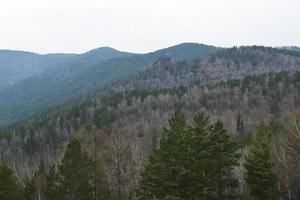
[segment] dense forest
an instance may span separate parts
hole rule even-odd
[[[101,135],[101,131],[95,126],[91,127],[89,131],[73,137],[69,140],[64,153],[59,162],[47,168],[42,159],[32,176],[21,179],[14,165],[3,162],[0,167],[0,199],[134,199],[223,199],[299,199],[299,193],[299,169],[300,165],[299,158],[295,155],[299,154],[299,130],[300,110],[293,112],[281,123],[262,123],[255,129],[255,135],[250,139],[251,143],[245,143],[241,140],[229,136],[221,121],[210,123],[208,118],[202,113],[196,113],[191,123],[187,123],[184,114],[177,108],[173,115],[169,120],[169,126],[163,129],[159,145],[150,153],[150,157],[146,163],[142,164],[138,156],[142,152],[133,148],[129,144],[128,139],[124,137],[116,127],[112,127],[111,140],[107,140]]]
[[[135,200],[174,199],[300,199],[299,157],[300,91],[300,53],[289,48],[278,49],[256,46],[222,49],[207,56],[182,60],[164,56],[157,59],[152,66],[121,79],[116,79],[98,87],[97,89],[73,99],[64,104],[44,110],[16,123],[1,128],[0,148],[2,163],[0,169],[0,187],[8,185],[0,190],[0,199],[131,199]]]

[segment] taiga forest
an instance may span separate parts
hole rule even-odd
[[[8,12],[0,8],[0,22],[5,28],[0,53],[0,200],[295,200],[300,199],[300,47],[300,41],[292,37],[294,43],[283,43],[278,38],[278,46],[270,42],[277,34],[264,38],[267,43],[261,43],[256,32],[248,35],[250,44],[241,42],[244,25],[231,30],[235,38],[229,38],[232,43],[222,43],[228,35],[224,26],[224,37],[217,37],[212,33],[210,40],[199,33],[198,25],[204,32],[211,31],[205,23],[190,27],[198,15],[197,7],[192,6],[201,4],[191,0],[169,2],[168,6],[156,2],[157,10],[152,9],[158,16],[147,16],[147,24],[140,23],[150,11],[136,2],[137,7],[125,8],[128,4],[90,1],[91,7],[82,1],[56,3],[43,0],[48,9],[37,3],[14,3],[3,4],[8,9],[17,8],[15,14],[21,18],[9,18]],[[71,53],[44,53],[43,48],[50,52],[56,41],[65,40],[56,48],[80,46],[84,40],[97,47],[93,39],[103,42],[106,37],[108,44],[116,44],[117,49],[105,46],[83,52]],[[200,34],[197,42],[179,42],[175,45],[165,45],[164,41],[171,41],[165,34],[173,28],[189,38],[193,36],[179,30],[183,29]],[[12,42],[16,37],[21,49],[29,42],[38,53],[22,50],[6,50],[16,48]],[[219,23],[210,15],[205,19],[215,24],[232,25],[225,21],[227,15],[219,16]],[[271,32],[273,19],[266,18],[265,22],[258,21],[257,30],[263,30],[262,23],[268,24]],[[148,51],[117,50],[129,48],[132,43],[132,48],[157,46]],[[248,13],[247,6],[251,7],[252,3],[239,7],[241,2],[230,0],[238,8]],[[188,23],[175,26],[172,20],[179,19],[180,13]],[[114,36],[117,29],[114,25],[116,15],[123,30],[117,31],[120,38]],[[17,19],[25,23],[23,34],[15,25]],[[100,5],[115,9],[124,15],[100,9]],[[245,17],[241,11],[231,8],[230,12]],[[85,34],[91,27],[99,36]],[[40,27],[39,31],[30,32],[31,25]],[[293,31],[300,36],[299,27],[285,31]],[[133,30],[128,20],[138,25]],[[70,19],[69,24],[59,16],[64,16]],[[58,33],[45,34],[51,28]],[[29,40],[31,34],[40,42]],[[84,20],[71,23],[80,16]],[[105,22],[100,19],[98,15],[107,17]],[[110,43],[109,34],[117,43]],[[283,29],[280,36],[285,41]],[[167,19],[169,26],[162,26]],[[35,22],[28,20],[31,14]],[[212,45],[208,43],[215,39],[216,43]],[[125,0],[132,6],[134,1]],[[39,16],[46,21],[41,24]],[[13,24],[7,25],[4,18]],[[149,31],[148,26],[157,28]],[[77,31],[84,35],[79,38]],[[199,12],[209,13],[199,8]],[[67,38],[64,31],[69,30]],[[13,34],[8,30],[16,30]],[[178,41],[182,40],[178,33]],[[192,9],[189,13],[185,8]],[[207,5],[204,0],[201,5]],[[88,16],[90,21],[84,21]]]

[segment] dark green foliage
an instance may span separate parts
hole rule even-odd
[[[209,193],[210,199],[232,199],[236,195],[234,189],[238,187],[237,179],[233,178],[232,173],[233,168],[239,165],[239,161],[240,153],[238,153],[239,146],[237,142],[231,139],[226,133],[221,122],[217,121],[212,127],[208,139],[209,144],[207,149],[204,149],[209,153],[207,166],[209,171],[208,176],[209,182],[208,187],[209,185],[211,191]]]
[[[201,114],[197,114],[194,119],[194,127],[188,127],[184,119],[184,115],[177,109],[174,115],[169,121],[170,129],[164,129],[164,134],[160,144],[160,148],[154,151],[150,158],[149,163],[142,174],[142,178],[138,194],[135,198],[148,199],[154,198],[163,199],[232,199],[235,193],[234,189],[238,186],[238,182],[233,176],[232,171],[234,166],[238,166],[238,161],[240,156],[237,152],[239,148],[238,143],[231,139],[226,133],[221,122],[218,122],[211,126],[208,123],[207,119]]]
[[[25,181],[25,185],[24,194],[26,199],[31,200],[39,199],[52,200],[64,200],[69,199],[88,200],[93,199],[94,193],[92,182],[93,174],[93,168],[92,163],[87,154],[82,148],[79,141],[73,137],[67,146],[67,148],[63,159],[57,170],[55,166],[51,166],[47,174],[45,168],[43,161],[40,165],[38,169],[35,173],[31,180]]]
[[[203,114],[197,114],[194,118],[193,136],[190,142],[192,146],[191,158],[193,159],[191,163],[193,173],[194,181],[191,187],[195,187],[195,190],[190,193],[195,194],[199,194],[198,198],[205,199],[229,199],[236,198],[237,195],[235,190],[238,186],[237,180],[232,173],[234,167],[239,165],[238,160],[239,162],[240,153],[238,153],[239,145],[236,141],[231,139],[226,133],[221,122],[219,121],[212,125],[209,125],[207,118],[205,118]]]
[[[257,128],[257,132],[256,139],[255,139],[253,148],[251,149],[246,158],[246,162],[244,164],[246,171],[246,181],[251,197],[252,195],[255,199],[262,200],[274,200],[279,199],[278,183],[278,179],[274,167],[274,163],[272,159],[271,150],[270,144],[273,132],[272,127],[267,125],[263,124]]]
[[[72,138],[67,146],[66,152],[65,153],[64,158],[58,169],[59,177],[59,199],[72,199],[85,200],[89,200],[93,198],[93,187],[91,182],[93,174],[93,170],[92,163],[86,152],[81,148],[80,142],[76,138]],[[54,176],[53,174],[50,176]]]
[[[23,193],[22,189],[21,184],[19,184],[12,170],[6,164],[2,163],[1,165],[0,163],[0,199],[3,200],[22,200],[23,198]]]
[[[155,151],[150,157],[149,165],[147,165],[143,174],[142,175],[142,179],[140,185],[140,195],[145,198],[151,198],[155,196],[160,199],[165,197],[168,195],[177,195],[184,198],[185,194],[182,194],[183,184],[185,176],[185,167],[182,162],[185,160],[184,153],[184,139],[187,132],[186,121],[185,123],[184,115],[178,110],[176,110],[174,116],[169,120],[170,128],[168,129],[164,129],[164,135],[160,143],[160,148]]]
[[[102,129],[106,129],[111,122],[115,119],[114,113],[111,111],[109,111],[107,107],[101,107],[101,108],[96,110],[94,119],[94,123],[97,127]]]
[[[59,189],[59,178],[57,173],[56,170],[55,166],[52,166],[49,171],[46,178],[46,188],[47,188],[45,192],[45,199],[48,200],[53,200],[58,199]]]

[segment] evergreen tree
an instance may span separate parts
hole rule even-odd
[[[226,133],[221,122],[218,122],[212,126],[208,124],[208,119],[202,114],[197,114],[194,118],[194,127],[188,127],[185,122],[183,115],[178,109],[169,122],[170,128],[164,130],[164,135],[161,141],[159,149],[155,150],[153,154],[150,156],[150,160],[143,173],[138,194],[135,198],[148,199],[154,198],[163,199],[233,199],[232,192],[239,184],[232,174],[233,168],[237,166],[240,154],[238,152],[239,147],[238,143],[230,138]]]
[[[230,199],[237,198],[235,190],[238,186],[238,181],[232,174],[234,167],[238,166],[239,164],[240,153],[238,151],[240,147],[238,143],[227,135],[222,123],[218,120],[211,128],[211,130],[208,136],[208,145],[205,147],[208,152],[209,156],[207,160],[203,160],[203,162],[206,162],[208,181],[208,195],[205,199],[215,199],[219,200],[224,199]]]
[[[235,198],[236,193],[235,190],[238,186],[238,182],[232,173],[234,168],[239,165],[239,161],[240,155],[238,151],[240,147],[238,143],[227,135],[222,123],[218,120],[214,125],[209,125],[208,120],[202,113],[197,113],[194,118],[194,127],[192,127],[192,136],[189,142],[191,146],[189,155],[191,162],[188,166],[191,166],[190,171],[192,172],[191,185],[189,189],[194,198],[199,199],[230,199]]]
[[[250,151],[246,158],[246,162],[244,164],[246,171],[246,182],[251,196],[259,200],[274,200],[278,199],[278,179],[274,168],[274,164],[272,160],[270,142],[272,134],[272,128],[267,125],[263,124],[258,127],[256,137],[253,148]]]
[[[187,150],[189,159],[189,163],[187,165],[190,177],[188,191],[194,198],[204,199],[207,194],[208,174],[208,170],[210,167],[207,162],[209,155],[207,150],[209,145],[208,141],[208,137],[210,132],[210,126],[208,123],[208,118],[201,113],[197,113],[194,117],[193,121],[195,126],[190,128],[191,135],[186,142],[189,147]]]
[[[174,115],[169,121],[170,128],[168,129],[165,128],[163,137],[160,143],[160,148],[154,151],[150,158],[149,163],[146,167],[142,175],[142,179],[140,183],[140,190],[138,194],[141,198],[151,199],[155,197],[159,199],[163,199],[169,195],[176,196],[181,198],[184,197],[184,181],[186,171],[182,163],[184,159],[183,156],[185,150],[183,147],[183,141],[187,132],[187,128],[183,113],[179,110],[176,110]]]
[[[70,199],[75,200],[88,200],[93,199],[93,186],[92,182],[93,178],[93,168],[91,160],[88,156],[86,152],[82,150],[80,143],[76,138],[72,138],[67,146],[65,154],[61,164],[58,169],[59,169],[59,199],[63,199],[66,200]]]
[[[48,200],[58,200],[59,198],[58,191],[59,193],[59,183],[58,174],[57,174],[55,165],[53,165],[50,169],[46,177],[46,184],[45,199]]]
[[[9,168],[7,164],[0,164],[0,199],[3,200],[22,200],[23,198],[23,193],[21,185],[18,182],[16,178],[13,173],[13,171]]]

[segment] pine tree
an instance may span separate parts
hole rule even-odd
[[[154,151],[150,158],[149,163],[142,174],[142,179],[140,183],[140,189],[135,199],[151,199],[153,198],[162,199],[228,199],[233,198],[232,191],[239,185],[232,173],[234,167],[238,165],[238,161],[240,156],[238,152],[239,146],[237,142],[229,137],[223,127],[222,123],[218,121],[215,125],[209,125],[208,120],[203,114],[197,114],[194,118],[194,127],[188,127],[184,119],[184,115],[177,109],[174,115],[169,122],[170,129],[164,129],[164,135],[160,144],[160,148]]]
[[[21,186],[18,182],[16,178],[13,173],[13,171],[9,168],[7,164],[0,164],[0,199],[7,200],[22,200],[23,198],[23,190]]]
[[[215,199],[219,200],[224,199],[230,199],[237,198],[235,190],[238,186],[238,181],[233,175],[233,168],[239,165],[240,154],[238,151],[240,147],[238,143],[234,140],[230,138],[226,131],[223,127],[222,121],[217,121],[211,128],[210,134],[208,136],[208,143],[206,151],[208,151],[207,167],[208,179],[208,196],[205,198],[211,199]]]
[[[52,165],[54,166],[50,167],[49,171],[46,177],[46,187],[45,196],[45,200],[59,200],[59,194],[58,196],[59,188],[59,181],[58,174],[57,174],[55,165]]]
[[[182,114],[180,110],[176,110],[174,115],[169,121],[170,128],[168,129],[165,128],[163,137],[160,143],[160,148],[154,151],[154,152],[150,157],[149,163],[146,167],[144,172],[142,175],[142,179],[140,185],[140,190],[138,196],[151,199],[155,197],[159,199],[165,198],[169,195],[176,196],[180,198],[185,196],[183,189],[184,187],[184,179],[185,169],[182,162],[184,161],[183,154],[185,149],[183,149],[183,140],[187,132],[187,128],[183,113]]]
[[[197,113],[194,117],[193,121],[195,126],[190,128],[190,135],[186,141],[187,151],[186,149],[188,159],[188,163],[186,164],[189,174],[185,174],[190,176],[186,190],[190,194],[190,198],[199,199],[205,198],[206,194],[206,190],[208,182],[207,172],[210,166],[204,161],[208,159],[209,155],[207,150],[209,145],[208,141],[208,137],[210,132],[210,126],[208,123],[208,118],[201,113]]]
[[[80,143],[76,138],[72,138],[67,146],[65,154],[61,164],[58,169],[59,175],[59,198],[66,200],[70,199],[75,200],[88,200],[93,199],[93,183],[92,185],[93,177],[93,168],[91,160],[88,156],[86,152],[82,150]]]
[[[246,158],[246,162],[244,164],[246,171],[246,182],[251,196],[259,200],[274,200],[278,199],[278,181],[276,173],[275,174],[274,164],[272,160],[270,142],[272,134],[272,128],[267,125],[263,124],[258,127],[256,137],[253,148],[250,151]]]

